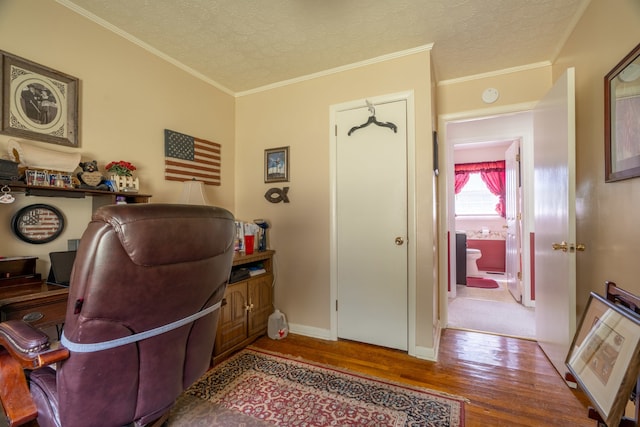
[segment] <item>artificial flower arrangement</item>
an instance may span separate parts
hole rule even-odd
[[[105,167],[107,171],[116,175],[123,176],[132,176],[132,172],[137,169],[132,163],[121,160],[120,161],[108,163]]]

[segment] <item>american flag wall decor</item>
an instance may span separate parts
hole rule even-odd
[[[186,181],[194,179],[201,181],[209,185],[221,185],[221,145],[217,143],[194,137],[166,129],[164,130],[165,141],[165,180],[176,181]]]
[[[34,244],[47,243],[56,239],[62,232],[64,228],[64,218],[61,212],[56,208],[52,206],[44,204],[34,204],[26,206],[21,209],[12,217],[11,226],[14,233],[17,237],[26,242]]]

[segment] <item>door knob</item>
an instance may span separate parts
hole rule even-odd
[[[553,243],[552,246],[553,250],[561,250],[564,252],[571,251],[569,252],[581,251],[585,251],[586,247],[584,244],[569,244],[564,241],[560,242],[562,243]]]
[[[568,244],[564,241],[560,242],[562,243],[553,243],[552,246],[553,250],[562,250],[563,252],[567,252],[568,248]]]
[[[405,240],[401,237],[396,237],[395,240],[395,244],[399,246],[403,245],[404,241]]]

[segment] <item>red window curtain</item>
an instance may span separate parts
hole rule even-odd
[[[466,184],[468,182],[469,178],[469,173],[465,172],[457,173],[456,171],[455,178],[455,194],[458,194]]]
[[[491,193],[499,197],[499,201],[496,207],[496,211],[501,217],[506,217],[506,208],[505,169],[505,161],[498,161],[494,162],[486,162],[459,164],[455,164],[455,192],[457,195],[468,181],[470,173],[479,172],[483,181]]]

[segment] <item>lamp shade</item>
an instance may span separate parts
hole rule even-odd
[[[204,183],[201,181],[192,180],[190,181],[184,181],[182,191],[178,201],[179,204],[206,205],[210,205],[209,201],[204,190]]]

